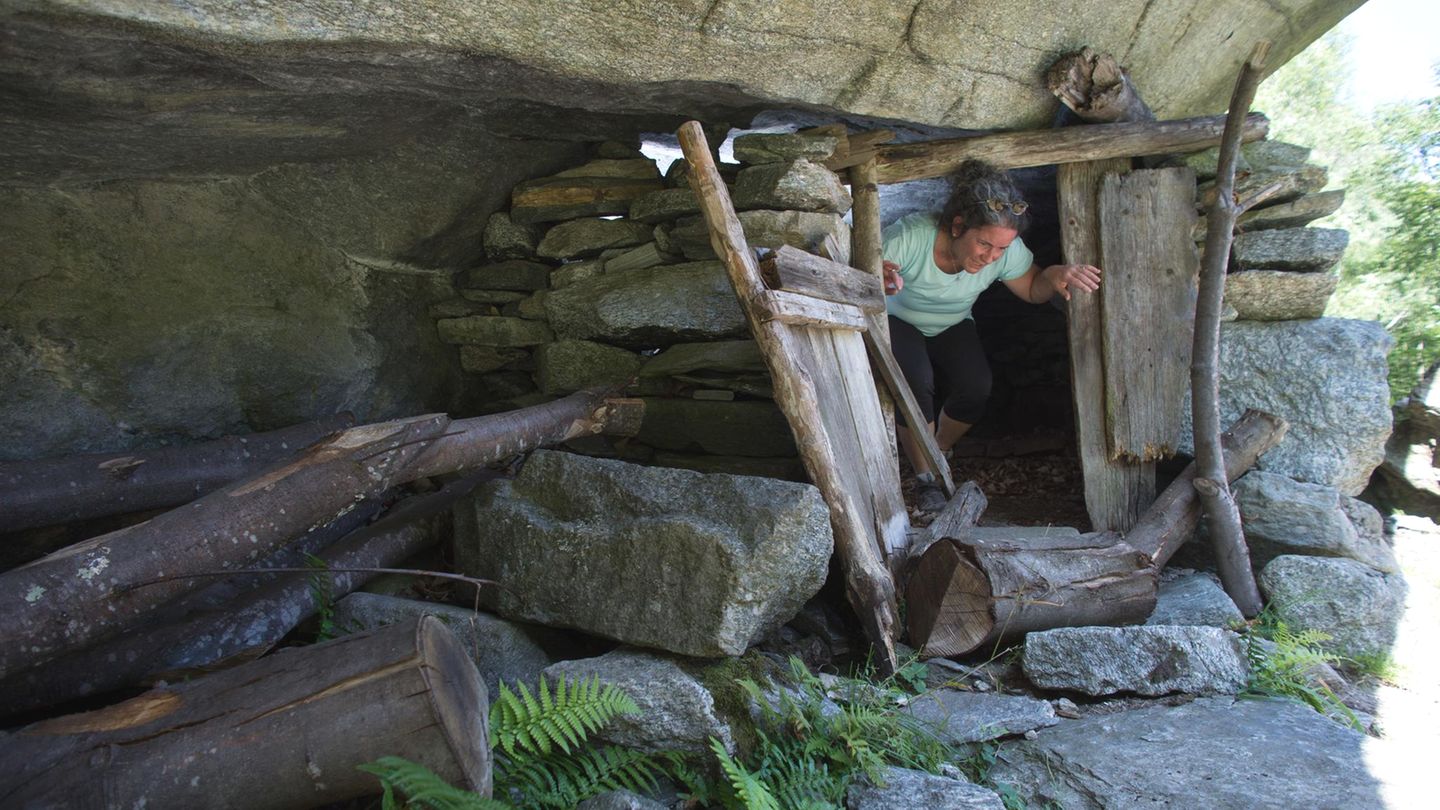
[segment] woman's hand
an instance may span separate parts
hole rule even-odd
[[[1097,291],[1100,285],[1101,273],[1099,268],[1085,264],[1071,264],[1069,265],[1053,265],[1042,271],[1041,276],[1049,285],[1053,293],[1057,293],[1067,301],[1071,300],[1071,288],[1091,292]],[[1048,298],[1049,294],[1042,297]]]
[[[884,286],[884,291],[886,295],[894,295],[903,290],[904,280],[899,273],[899,265],[893,262],[887,261],[882,261],[882,275]]]

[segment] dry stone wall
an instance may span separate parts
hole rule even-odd
[[[491,411],[518,407],[592,386],[635,382],[634,389],[649,402],[640,435],[621,444],[598,439],[576,444],[583,451],[664,465],[795,478],[803,475],[788,425],[774,403],[771,383],[724,268],[709,245],[709,233],[680,161],[663,177],[655,162],[633,148],[611,142],[598,146],[593,159],[579,166],[514,186],[510,209],[491,216],[484,229],[485,262],[457,277],[457,296],[430,308],[441,339],[458,347],[463,370],[478,376]],[[848,250],[850,232],[843,218],[852,201],[839,176],[819,163],[837,148],[834,137],[757,133],[736,139],[736,153],[747,163],[722,167],[751,247],[773,249],[785,244],[812,250],[829,236]]]

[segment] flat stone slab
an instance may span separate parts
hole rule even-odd
[[[1031,698],[947,689],[933,689],[913,698],[905,710],[912,717],[930,727],[938,738],[954,745],[996,739],[1054,725],[1059,721],[1050,702]]]
[[[1275,321],[1319,318],[1323,316],[1329,301],[1337,286],[1338,278],[1334,272],[1295,272],[1276,270],[1246,270],[1228,274],[1225,279],[1224,299],[1235,311],[1237,320]]]
[[[660,189],[635,200],[632,204],[628,215],[630,219],[647,224],[657,224],[670,221],[700,212],[699,200],[694,191],[688,188]]]
[[[808,251],[823,243],[826,236],[833,236],[842,251],[849,251],[850,229],[839,214],[796,211],[770,210],[741,211],[737,214],[747,243],[750,247],[776,249],[785,244]],[[670,235],[675,245],[687,258],[699,260],[716,258],[710,245],[708,227],[702,218],[687,218],[678,221]],[[848,262],[848,253],[839,259],[843,263]]]
[[[1055,806],[1073,809],[1199,807],[1286,810],[1297,808],[1384,808],[1377,781],[1366,770],[1363,735],[1326,718],[1298,702],[1278,699],[1201,698],[1179,707],[1154,705],[1120,713],[1069,720],[1039,732],[1037,739],[1003,746],[989,776],[997,783],[1012,786],[1029,807]]]
[[[1237,235],[1234,240],[1232,254],[1235,263],[1241,270],[1283,270],[1301,272],[1311,272],[1327,270],[1338,263],[1348,245],[1348,232],[1342,229],[1305,227],[1248,232]]]
[[[1343,203],[1345,193],[1343,189],[1308,194],[1290,202],[1256,208],[1246,212],[1237,219],[1237,228],[1242,231],[1252,231],[1283,228],[1297,228],[1334,213]]]
[[[1215,627],[1195,626],[1149,625],[1134,627],[1072,627],[1029,633],[1025,639],[1021,665],[1029,681],[1042,688],[1071,690],[1097,696],[1129,692],[1151,697],[1180,692],[1207,694],[1235,694],[1247,684],[1248,664],[1238,635]]]
[[[466,287],[478,289],[526,292],[543,289],[549,286],[550,265],[524,259],[511,259],[471,269],[466,273]]]
[[[762,372],[767,368],[757,343],[753,340],[736,340],[674,345],[645,361],[640,373],[641,377],[661,377],[688,373],[702,370],[729,373]]]
[[[498,614],[551,626],[573,628],[630,643],[702,658],[741,654],[754,641],[794,616],[824,581],[832,548],[829,512],[817,489],[810,485],[752,477],[712,475],[541,450],[532,454],[516,479],[487,482],[456,509],[456,568],[470,575],[502,582],[506,587],[487,594]]]
[[[436,325],[441,341],[461,345],[480,345],[498,347],[521,347],[537,345],[552,341],[555,337],[546,323],[514,317],[473,316],[469,317],[436,320]]]
[[[651,240],[653,229],[641,223],[620,219],[586,218],[563,222],[549,229],[545,234],[537,248],[537,253],[540,257],[559,259],[578,259],[596,256],[608,249],[634,247]]]
[[[536,351],[536,383],[540,390],[547,395],[562,395],[593,386],[623,383],[635,374],[640,365],[640,358],[631,351],[588,341],[562,340],[540,346]]]
[[[735,138],[732,143],[733,157],[739,162],[745,164],[760,164],[785,162],[799,158],[817,162],[822,162],[834,155],[839,143],[838,138],[832,136],[812,135],[803,135],[795,133],[749,133]]]
[[[749,330],[723,265],[715,261],[649,267],[616,274],[607,273],[572,283],[547,295],[545,305],[550,324],[561,338],[588,339],[637,349],[656,348],[684,342],[732,339],[748,336]]]

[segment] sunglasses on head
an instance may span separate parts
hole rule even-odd
[[[995,198],[991,198],[984,201],[989,209],[996,212],[1000,212],[1008,209],[1016,215],[1023,215],[1028,209],[1028,202],[1024,201],[1007,201]]]

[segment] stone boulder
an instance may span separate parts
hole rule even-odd
[[[1244,622],[1244,618],[1239,609],[1225,592],[1217,578],[1210,574],[1191,571],[1183,572],[1167,568],[1162,574],[1158,590],[1156,606],[1147,620],[1146,625],[1175,625],[1229,628]]]
[[[833,237],[842,251],[848,251],[850,244],[850,229],[840,215],[831,213],[779,210],[754,210],[739,212],[738,217],[747,243],[753,248],[776,249],[786,244],[809,252],[822,244],[827,236]],[[674,248],[679,249],[687,258],[699,260],[716,258],[710,243],[708,226],[702,218],[693,217],[679,220],[671,234]],[[836,260],[848,263],[848,253]]]
[[[537,253],[540,257],[559,259],[574,259],[594,257],[609,249],[633,247],[643,244],[652,238],[652,229],[644,224],[621,219],[585,218],[563,222],[549,229],[545,234],[537,248]]]
[[[930,690],[911,699],[904,712],[926,727],[940,740],[955,745],[990,740],[1055,725],[1058,721],[1051,703],[1033,698],[939,688]]]
[[[627,350],[588,341],[562,340],[540,346],[535,353],[536,381],[539,390],[548,395],[566,394],[592,386],[621,384],[632,377],[641,365],[639,357]]]
[[[796,133],[776,133],[756,132],[738,136],[732,142],[732,153],[737,162],[752,165],[785,162],[797,159],[822,162],[833,156],[840,140],[834,136],[820,135],[804,135]]]
[[[1021,663],[1026,677],[1040,688],[1072,690],[1092,695],[1105,695],[1128,692],[1151,696],[1180,692],[1207,694],[1235,694],[1247,684],[1248,664],[1238,635],[1215,627],[1196,626],[1148,625],[1135,627],[1084,627],[1060,628],[1026,635]]]
[[[495,212],[487,221],[482,239],[486,257],[493,262],[518,259],[527,259],[535,256],[540,236],[540,230],[534,226],[515,223],[507,212]]]
[[[424,615],[434,616],[446,624],[469,654],[485,682],[492,703],[502,681],[513,689],[518,681],[533,690],[541,673],[552,661],[527,628],[485,613],[450,605],[365,592],[354,592],[336,602],[332,622],[343,633],[357,632],[414,619]]]
[[[1328,216],[1338,210],[1344,201],[1344,191],[1339,189],[1306,195],[1290,202],[1253,209],[1240,215],[1236,222],[1237,228],[1243,231],[1254,231],[1270,229],[1299,228],[1315,220]]]
[[[1277,557],[1288,554],[1347,558],[1356,560],[1383,572],[1394,573],[1399,570],[1393,550],[1384,537],[1380,517],[1374,507],[1344,495],[1332,487],[1295,481],[1285,476],[1254,469],[1232,485],[1232,493],[1240,510],[1253,565],[1258,570]]]
[[[649,752],[675,751],[712,756],[708,741],[712,737],[720,741],[727,751],[734,751],[734,740],[729,724],[717,714],[714,697],[701,682],[692,665],[681,659],[637,649],[623,647],[597,657],[559,662],[546,669],[544,674],[552,684],[562,677],[571,682],[594,677],[625,692],[640,708],[639,714],[616,717],[595,736],[600,740]]]
[[[636,439],[648,445],[665,450],[751,457],[794,457],[798,453],[788,421],[776,404],[766,401],[712,401],[672,398],[646,398],[646,412]]]
[[[883,786],[876,785],[867,779],[862,779],[852,784],[847,793],[845,810],[894,810],[898,808],[924,808],[928,810],[1004,810],[1004,804],[994,791],[962,779],[892,766],[885,770]]]
[[[832,546],[828,510],[814,486],[774,480],[654,468],[551,451],[534,452],[516,479],[486,483],[456,511],[456,565],[464,573],[505,583],[491,598],[499,614],[552,626],[573,628],[627,642],[699,657],[741,654],[752,642],[787,621],[824,582]]]
[[[661,265],[613,275],[607,274],[576,281],[547,295],[545,305],[550,324],[560,338],[593,340],[636,349],[655,348],[683,342],[732,339],[748,336],[748,326],[722,264],[713,261],[671,265]]]
[[[1394,642],[1404,603],[1406,585],[1402,575],[1383,573],[1354,560],[1301,556],[1283,556],[1273,559],[1261,572],[1257,582],[1275,613],[1293,631],[1317,630],[1331,637],[1321,645],[1343,656],[1386,654]]]
[[[1317,320],[1262,323],[1241,321],[1222,325],[1219,370],[1221,425],[1230,425],[1248,408],[1258,408],[1286,419],[1291,427],[1280,445],[1260,458],[1257,468],[1302,481],[1331,486],[1350,496],[1360,494],[1382,457],[1391,426],[1386,358],[1392,341],[1379,324],[1365,321],[1325,318]],[[1189,393],[1184,396],[1179,452],[1194,455]]]
[[[1313,319],[1322,317],[1339,279],[1334,273],[1326,272],[1303,273],[1274,270],[1245,270],[1227,274],[1224,285],[1224,302],[1235,309],[1236,319],[1266,321]]]
[[[1281,809],[1303,807],[1372,808],[1385,806],[1377,781],[1368,771],[1363,749],[1366,737],[1292,700],[1232,698],[1202,698],[1181,706],[1150,705],[1138,709],[1071,720],[1040,732],[1036,739],[1001,748],[989,778],[1013,788],[1027,807],[1056,806],[1074,810],[1098,810],[1102,808],[1216,807]]]
[[[465,286],[471,289],[529,292],[549,287],[550,266],[542,263],[523,259],[509,259],[471,269],[466,275]]]
[[[463,318],[449,318],[436,321],[436,325],[441,341],[461,345],[478,345],[496,347],[518,347],[533,346],[549,342],[555,338],[548,326],[542,322],[513,317],[472,316]]]

